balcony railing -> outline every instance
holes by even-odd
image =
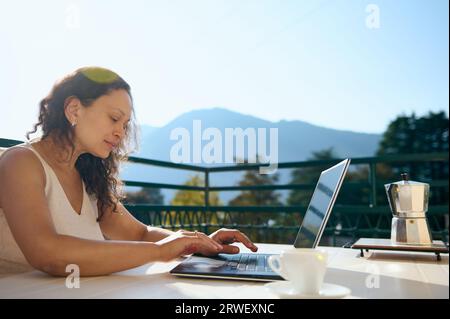
[[[253,241],[273,243],[293,243],[307,206],[303,205],[285,206],[212,206],[209,199],[211,192],[221,192],[251,190],[261,191],[268,190],[290,190],[310,192],[314,189],[316,183],[269,185],[235,186],[210,186],[210,175],[217,173],[256,170],[263,164],[251,164],[217,167],[206,167],[168,162],[134,157],[130,157],[129,162],[180,170],[197,172],[204,175],[204,186],[199,186],[131,181],[125,180],[125,185],[146,188],[169,189],[204,192],[204,204],[200,206],[137,204],[126,204],[127,209],[137,218],[147,224],[175,230],[180,229],[196,229],[208,233],[222,227],[235,228],[245,231]],[[390,236],[391,212],[384,194],[383,185],[394,180],[381,180],[377,175],[377,166],[394,164],[415,165],[426,163],[439,163],[448,168],[448,153],[390,155],[375,157],[352,158],[351,166],[362,165],[367,167],[368,175],[366,181],[351,181],[345,180],[341,190],[341,194],[363,189],[367,190],[369,203],[363,204],[339,203],[339,197],[329,220],[322,239],[322,244],[338,246],[361,237],[373,237],[386,238]],[[444,190],[444,200],[437,204],[430,204],[427,215],[433,238],[448,241],[448,218],[449,214],[448,197],[449,184],[448,179],[424,181],[430,184],[431,190]],[[292,169],[310,167],[327,167],[338,163],[341,159],[278,163],[278,169]],[[0,139],[0,147],[8,147],[21,143],[15,140]]]

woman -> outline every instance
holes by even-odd
[[[205,255],[214,255],[218,253],[237,253],[240,249],[229,244],[239,241],[254,252],[258,249],[245,235],[236,230],[221,229],[209,236],[199,232],[180,231],[176,232],[146,226],[134,218],[121,203],[120,183],[117,178],[119,162],[125,159],[135,138],[134,110],[129,85],[117,74],[107,69],[96,67],[85,67],[77,70],[56,83],[49,95],[40,102],[39,120],[27,137],[41,127],[43,137],[6,150],[0,157],[0,259],[5,264],[26,268],[32,267],[56,276],[66,276],[66,265],[77,264],[82,276],[103,275],[124,270],[155,261],[168,261],[185,254],[199,253]]]

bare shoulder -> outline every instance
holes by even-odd
[[[36,155],[30,150],[24,147],[15,147],[5,151],[0,158],[0,174],[10,174],[12,173],[18,177],[32,175],[36,177],[40,177],[45,179],[45,176],[42,165]],[[0,177],[0,181],[2,180]]]
[[[3,152],[0,158],[0,189],[6,189],[12,186],[11,183],[17,184],[30,183],[43,189],[45,186],[45,174],[41,163],[34,153],[29,149],[22,147],[14,147]],[[0,192],[0,207],[2,207],[2,195]]]
[[[45,194],[45,173],[41,163],[33,151],[22,147],[17,147],[8,150],[1,155],[0,162],[0,204],[11,232],[19,247],[30,264],[39,269],[43,257],[41,253],[43,247],[45,248],[56,233],[48,204],[48,200]]]

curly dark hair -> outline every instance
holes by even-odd
[[[124,89],[132,99],[129,84],[113,71],[99,67],[83,67],[66,76],[56,83],[50,92],[40,103],[38,122],[34,125],[34,129],[26,134],[27,139],[30,140],[29,135],[36,132],[39,126],[42,130],[42,140],[51,134],[56,144],[61,147],[68,145],[74,153],[74,131],[64,112],[69,98],[77,97],[84,107],[88,107],[98,98],[109,93],[114,90]],[[118,177],[120,163],[126,161],[129,153],[137,149],[137,128],[133,107],[132,115],[125,132],[125,137],[118,147],[114,149],[105,160],[88,153],[81,154],[76,162],[75,166],[86,186],[87,193],[96,197],[100,205],[100,210],[96,221],[100,220],[106,208],[112,207],[113,212],[117,212],[117,202],[125,198],[122,191],[123,184]]]

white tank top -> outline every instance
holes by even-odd
[[[98,215],[97,200],[94,195],[88,195],[83,181],[83,200],[81,214],[78,214],[72,207],[54,171],[50,166],[28,142],[14,147],[24,147],[31,150],[38,158],[42,164],[46,176],[45,193],[54,226],[58,234],[73,236],[85,239],[100,240],[104,240],[99,224],[96,220]],[[14,239],[10,230],[3,211],[0,206],[0,274],[5,273],[26,271],[32,269]],[[2,184],[0,179],[0,192],[2,188]],[[0,149],[0,158],[3,155]]]

